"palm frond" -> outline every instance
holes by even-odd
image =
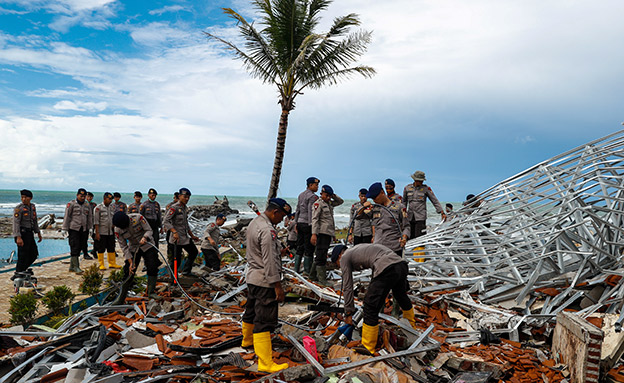
[[[359,66],[355,67],[343,69],[323,75],[303,84],[300,88],[296,89],[296,93],[301,93],[307,86],[315,90],[327,85],[334,85],[341,81],[352,77],[357,74],[359,74],[366,78],[372,78],[376,73],[374,68],[367,66]]]

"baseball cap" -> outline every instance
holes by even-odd
[[[185,195],[190,196],[192,195],[191,192],[188,188],[180,188],[179,191],[179,195]]]
[[[306,181],[307,185],[314,184],[314,183],[318,183],[321,181],[318,178],[314,177],[308,177]]]
[[[334,262],[336,262],[342,252],[342,251],[347,249],[347,246],[345,245],[340,244],[340,245],[335,246],[332,251],[331,257],[331,261]]]
[[[383,188],[382,184],[379,182],[378,182],[371,184],[366,195],[367,199],[368,198],[374,199],[375,198],[382,192]]]
[[[330,195],[333,195],[334,193],[333,188],[331,186],[327,185],[323,185],[321,189],[321,192],[324,192]]]
[[[31,198],[33,197],[33,194],[30,190],[24,189],[20,191],[20,195],[21,195]]]
[[[278,207],[280,210],[286,214],[290,214],[292,210],[291,206],[283,199],[281,198],[271,198],[269,201],[269,205],[273,205]]]

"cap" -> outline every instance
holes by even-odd
[[[286,214],[291,214],[292,210],[291,206],[283,199],[279,198],[273,198],[269,200],[269,205],[273,205],[278,207],[280,210]]]
[[[469,201],[475,198],[475,195],[473,194],[469,194],[467,195],[465,200],[468,201]]]
[[[365,188],[363,188],[359,190],[359,194],[361,194],[366,195],[368,192],[369,191]]]
[[[121,211],[120,211],[116,213],[115,213],[112,219],[112,222],[114,226],[124,229],[128,227],[130,222],[129,216],[125,213]]]
[[[142,192],[139,191],[135,191],[134,194],[135,197],[143,197]]]
[[[225,215],[220,213],[220,215],[219,213],[216,217],[216,219],[223,219],[227,220],[227,219]]]
[[[308,177],[306,181],[307,185],[314,184],[314,183],[318,183],[321,181],[318,178],[314,177]]]
[[[148,194],[153,194],[157,195],[158,194],[156,190],[154,188],[150,188],[148,192]]]
[[[77,192],[77,195],[85,194],[87,193],[86,189],[82,188],[79,188]]]
[[[390,185],[393,187],[395,187],[396,186],[394,181],[391,179],[386,179],[385,182],[385,184]]]
[[[89,192],[86,193],[88,197],[89,196],[94,197],[94,194],[93,193],[89,191]]]
[[[192,195],[190,190],[187,188],[180,188],[179,191],[179,195],[183,195],[190,196]]]
[[[323,185],[321,189],[321,192],[324,192],[330,195],[333,195],[334,193],[333,188],[331,186],[327,185]]]
[[[113,196],[110,192],[106,192],[103,194],[103,198],[113,198]]]
[[[31,198],[33,197],[33,194],[30,190],[24,189],[20,191],[20,195],[21,195]]]
[[[295,214],[293,213],[291,213],[289,214],[288,215],[289,218],[294,218],[295,216]]]
[[[366,195],[367,198],[371,198],[373,199],[375,198],[382,192],[383,188],[382,184],[379,182],[375,182],[377,183],[374,183],[370,186]]]
[[[176,191],[176,192],[173,193],[174,198],[178,198],[180,193]]]
[[[121,194],[118,192],[114,192],[113,195],[114,197],[121,198]]]
[[[425,181],[426,177],[425,178],[425,173],[422,171],[415,171],[411,176],[411,178],[415,181]]]
[[[340,245],[335,246],[332,251],[331,257],[331,261],[335,263],[338,259],[340,255],[343,251],[347,249],[347,246],[345,245],[340,244]]]
[[[449,208],[453,209],[453,205],[450,203],[446,203],[446,205],[444,205],[448,208]]]

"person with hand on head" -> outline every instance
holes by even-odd
[[[344,297],[345,323],[353,325],[352,316],[355,313],[352,272],[367,269],[372,269],[372,277],[364,298],[363,316],[364,322],[362,330],[362,344],[370,353],[374,355],[379,331],[379,319],[378,315],[383,306],[390,291],[402,310],[403,317],[408,320],[412,327],[417,328],[412,304],[407,294],[410,288],[407,280],[408,270],[408,265],[406,261],[385,246],[376,244],[360,244],[348,249],[343,245],[335,246],[332,252],[332,261],[338,265],[342,272],[342,290]]]
[[[34,232],[38,237],[38,242],[42,242],[42,236],[38,225],[38,221],[35,204],[31,203],[34,194],[29,190],[23,188],[20,192],[21,203],[17,205],[14,211],[12,230],[12,234],[17,246],[17,260],[15,272],[25,272],[34,262],[38,256],[38,248],[34,238]]]
[[[351,222],[349,231],[348,242],[356,245],[360,243],[371,243],[373,238],[371,218],[371,208],[364,208],[363,204],[367,202],[367,196],[368,190],[364,188],[361,188],[358,195],[360,201],[352,205],[350,213],[350,222]]]
[[[242,319],[242,330],[243,334],[242,347],[248,347],[253,346],[258,359],[258,371],[273,373],[288,368],[288,364],[276,364],[272,358],[271,332],[275,330],[278,323],[278,303],[285,301],[285,294],[281,284],[282,276],[282,267],[281,258],[287,256],[288,248],[282,248],[278,238],[276,226],[291,212],[291,207],[286,201],[280,198],[274,198],[269,200],[266,210],[250,223],[247,230],[247,254],[248,270],[246,275],[247,285],[247,301]]]

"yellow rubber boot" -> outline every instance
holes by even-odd
[[[362,341],[361,339],[362,344],[371,354],[375,354],[376,345],[378,337],[379,331],[379,325],[374,326],[370,326],[364,323],[362,330]]]
[[[243,322],[242,323],[242,333],[243,337],[241,345],[244,348],[249,347],[253,345],[253,331],[254,325],[249,323]]]
[[[403,310],[403,318],[407,319],[413,328],[416,329],[415,315],[414,314],[413,308],[412,308],[408,310]]]
[[[116,253],[114,252],[109,252],[108,255],[108,260],[109,266],[110,268],[119,269],[122,267],[118,265],[116,263]]]
[[[101,270],[105,270],[106,268],[104,261],[104,253],[97,253],[99,264],[99,269]]]
[[[269,331],[261,333],[253,333],[253,342],[254,350],[258,358],[258,371],[263,372],[274,373],[284,369],[288,368],[288,363],[280,364],[273,363],[272,352],[272,347],[270,333]]]
[[[417,256],[419,255],[424,256],[425,254],[426,253],[422,250],[425,250],[425,247],[424,247],[421,246],[417,247],[413,250],[418,250],[414,252],[414,255]],[[415,261],[420,263],[425,262],[426,259],[424,258],[415,258]]]

